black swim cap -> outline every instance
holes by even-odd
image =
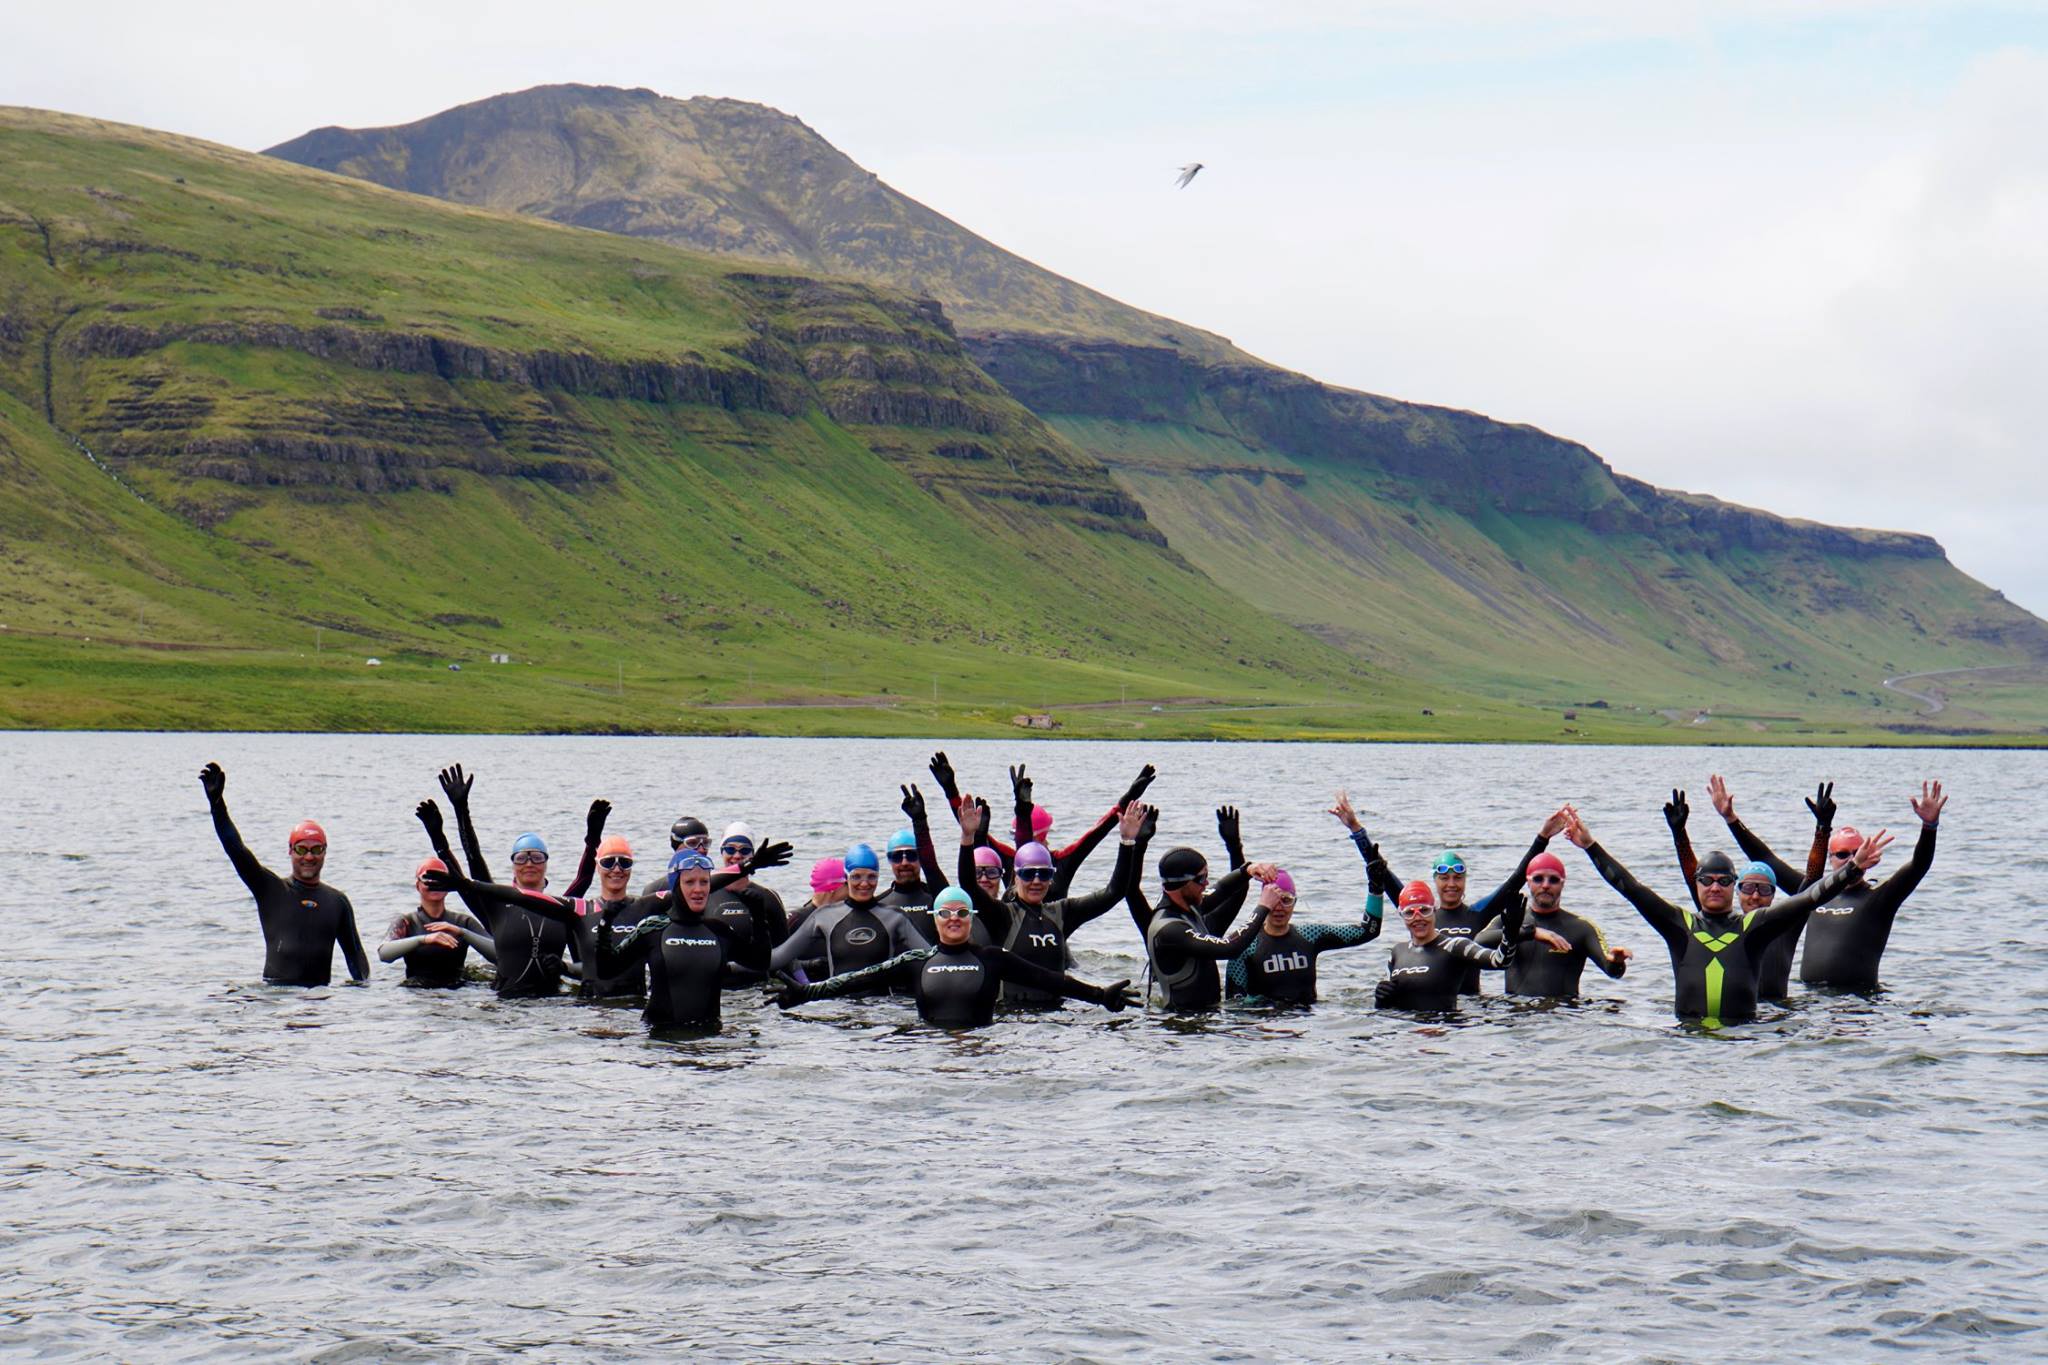
[[[1709,853],[1699,861],[1695,876],[1706,874],[1723,875],[1733,878],[1736,872],[1733,862],[1725,852],[1716,850]]]
[[[1206,867],[1206,859],[1199,851],[1188,847],[1178,847],[1167,852],[1159,859],[1158,870],[1163,884],[1170,888],[1184,884],[1201,875]]]
[[[673,847],[679,847],[686,838],[701,837],[708,838],[708,829],[702,821],[694,817],[685,816],[677,820],[671,827],[671,842]]]

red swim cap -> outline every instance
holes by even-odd
[[[1855,828],[1850,826],[1843,826],[1831,835],[1828,845],[1829,853],[1853,852],[1860,848],[1863,838]]]
[[[431,857],[422,861],[415,870],[415,882],[427,871],[437,871],[444,872],[448,870],[445,864],[437,857]]]
[[[1530,860],[1527,869],[1529,876],[1540,872],[1548,872],[1563,878],[1567,875],[1564,863],[1555,855],[1546,851],[1538,854]]]
[[[1427,882],[1418,880],[1407,883],[1398,896],[1398,908],[1404,910],[1413,906],[1426,905],[1434,908],[1435,900],[1433,889]]]
[[[632,857],[632,851],[628,840],[621,836],[611,835],[603,838],[595,852],[595,857],[621,856]]]
[[[327,836],[323,828],[316,822],[309,819],[302,821],[289,832],[287,846],[288,850],[301,843],[315,843],[325,846],[328,842]]]

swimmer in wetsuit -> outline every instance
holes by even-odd
[[[545,876],[546,851],[536,835],[523,835],[515,844],[512,860],[515,882],[509,889],[518,901],[496,898],[482,889],[493,885],[483,878],[466,877],[452,883],[471,913],[485,926],[496,953],[495,991],[502,998],[550,996],[559,992],[570,941],[572,916],[544,913],[536,902],[558,900],[540,888]],[[449,846],[439,805],[430,799],[416,806],[416,814],[426,831],[433,852],[447,870],[443,875],[457,878],[455,857]],[[482,866],[480,849],[472,849],[471,867]]]
[[[446,866],[439,858],[428,858],[416,869],[414,886],[418,907],[394,919],[378,952],[379,960],[387,963],[404,960],[407,984],[419,986],[460,986],[468,951],[473,947],[488,960],[495,962],[494,949],[480,922],[465,913],[446,907],[446,892],[430,890],[423,879],[428,870],[447,871]]]
[[[970,943],[970,895],[956,887],[942,891],[932,906],[940,940],[937,946],[916,948],[879,964],[814,983],[800,983],[785,976],[772,982],[768,997],[784,1010],[809,1001],[895,989],[912,994],[922,1021],[947,1028],[981,1027],[992,1023],[999,994],[1009,987],[1023,987],[1038,995],[1087,1001],[1117,1012],[1139,1001],[1128,980],[1099,987],[1060,972],[1048,970],[1002,949]]]
[[[370,969],[347,895],[321,881],[328,844],[324,830],[312,820],[302,821],[287,837],[292,876],[282,879],[265,867],[245,845],[230,818],[224,801],[225,773],[218,763],[207,763],[198,775],[218,837],[236,872],[254,898],[265,943],[264,981],[273,985],[324,986],[330,983],[333,951],[339,944],[352,982],[366,984]]]
[[[714,1030],[721,1026],[721,996],[734,965],[765,974],[773,940],[785,921],[779,900],[750,880],[754,871],[787,863],[789,845],[770,844],[717,875],[718,889],[740,888],[735,894],[754,918],[749,934],[735,933],[728,919],[709,911],[715,882],[710,858],[692,849],[679,849],[670,862],[671,887],[663,914],[645,919],[618,938],[608,924],[599,930],[595,959],[606,973],[617,974],[644,964],[649,984],[644,1019],[652,1026]]]
[[[838,975],[877,964],[893,956],[926,945],[903,913],[877,902],[880,860],[871,846],[861,843],[848,848],[843,860],[847,881],[846,900],[814,912],[772,951],[770,970],[790,973],[805,961],[823,960],[825,975]]]
[[[1514,872],[1489,899],[1502,907],[1502,941],[1498,947],[1483,946],[1472,937],[1451,935],[1437,929],[1434,896],[1429,882],[1410,881],[1399,894],[1398,907],[1410,937],[1390,951],[1388,975],[1375,986],[1376,1008],[1432,1012],[1457,1010],[1466,972],[1473,967],[1507,968],[1517,959],[1524,906],[1520,893],[1530,862],[1541,850],[1532,846]]]
[[[1015,851],[1015,890],[1006,898],[991,897],[980,887],[975,860],[982,807],[970,799],[961,804],[958,873],[979,924],[984,925],[991,939],[1007,952],[1057,975],[1063,972],[1068,962],[1068,941],[1073,933],[1122,903],[1136,877],[1136,835],[1150,810],[1140,801],[1129,802],[1119,820],[1120,843],[1117,862],[1109,886],[1094,893],[1053,898],[1050,891],[1056,879],[1053,855],[1041,844],[1027,842]],[[1003,997],[1006,1002],[1036,1005],[1057,1005],[1059,997],[1023,981],[1003,985]]]
[[[1520,884],[1515,875],[1476,902],[1467,901],[1467,864],[1459,850],[1445,849],[1436,859],[1432,869],[1435,932],[1450,937],[1478,937],[1492,925],[1494,932],[1479,940],[1483,946],[1496,946],[1501,940],[1501,926],[1493,925],[1505,908],[1503,894],[1511,882],[1519,893]],[[1544,852],[1550,840],[1566,827],[1561,811],[1544,823],[1525,857]],[[1482,960],[1468,960],[1461,970],[1459,994],[1480,995]],[[1398,889],[1402,884],[1389,867],[1381,872],[1383,884]]]
[[[1545,851],[1527,861],[1528,915],[1523,921],[1517,954],[1505,969],[1505,993],[1514,997],[1577,998],[1584,966],[1591,961],[1612,978],[1622,977],[1632,954],[1626,947],[1609,947],[1596,923],[1566,910],[1560,905],[1566,879],[1566,867],[1557,856]]]
[[[1052,851],[1056,875],[1048,892],[1049,900],[1065,899],[1083,861],[1117,823],[1125,806],[1140,799],[1157,774],[1154,768],[1147,763],[1117,803],[1075,841]],[[1030,841],[1048,845],[1054,821],[1050,811],[1033,803],[1032,783],[1025,773],[1025,765],[1016,765],[1010,772],[1017,810],[1012,831],[1016,846]],[[933,755],[928,767],[958,818],[962,801],[956,774],[943,750]],[[1016,847],[996,841],[991,823],[984,819],[981,838],[1000,855],[1006,874],[1014,862]]]
[[[789,932],[789,916],[780,894],[756,883],[747,874],[727,883],[722,877],[703,912],[707,919],[724,923],[729,934],[744,948],[749,947],[764,925],[772,926],[772,933],[763,947],[764,954],[780,944]],[[727,827],[720,841],[720,857],[726,870],[741,869],[755,853],[754,838],[750,826],[735,821]],[[748,950],[731,954],[725,968],[724,982],[727,990],[759,983],[766,978],[764,967],[750,965],[755,955]],[[757,899],[770,907],[772,913],[764,920],[754,912]]]
[[[1827,848],[1836,807],[1832,797],[1832,783],[1823,782],[1806,804],[1815,817],[1815,832],[1805,869],[1795,869],[1772,856],[1762,860],[1750,848],[1763,845],[1735,815],[1732,797],[1720,775],[1714,773],[1707,782],[1710,798],[1748,857],[1765,862],[1774,883],[1791,895],[1817,880],[1827,869]],[[1804,925],[1772,941],[1761,959],[1758,974],[1758,999],[1778,1001],[1788,997],[1790,974]],[[1663,810],[1671,828],[1680,870],[1698,909],[1697,863],[1686,828],[1689,809],[1683,790],[1675,790]],[[1742,910],[1761,910],[1775,898],[1742,894],[1749,879],[1738,876],[1738,895]]]
[[[1567,807],[1571,817],[1565,834],[1586,852],[1605,880],[1635,906],[1648,924],[1664,939],[1671,956],[1674,975],[1674,1010],[1679,1018],[1711,1028],[1754,1020],[1756,1012],[1759,962],[1772,941],[1803,924],[1816,905],[1837,895],[1850,883],[1854,868],[1872,866],[1890,840],[1883,832],[1860,843],[1858,849],[1819,882],[1758,912],[1738,913],[1735,904],[1736,870],[1727,855],[1716,850],[1700,860],[1695,878],[1701,905],[1697,912],[1672,905],[1641,884],[1592,837],[1577,812]]]
[[[1231,961],[1226,973],[1226,990],[1231,997],[1243,997],[1248,1004],[1312,1005],[1317,999],[1316,967],[1319,954],[1336,949],[1358,946],[1377,938],[1382,926],[1379,896],[1369,894],[1362,920],[1354,924],[1294,924],[1297,895],[1295,884],[1289,872],[1279,869],[1263,887],[1259,903],[1266,916],[1250,947]]]
[[[1181,1012],[1214,1010],[1221,1001],[1221,982],[1217,962],[1233,960],[1250,947],[1268,912],[1261,906],[1240,929],[1225,937],[1222,932],[1236,915],[1253,877],[1269,882],[1279,870],[1271,864],[1248,864],[1228,872],[1206,896],[1210,870],[1200,851],[1180,846],[1163,855],[1157,866],[1163,893],[1156,912],[1135,887],[1126,899],[1146,945],[1151,989],[1166,1010]]]
[[[708,829],[703,821],[693,816],[685,815],[677,819],[672,825],[669,837],[672,859],[675,853],[687,848],[710,855],[711,841]],[[662,874],[651,879],[640,889],[643,896],[669,889],[671,879],[664,868]]]
[[[930,909],[934,896],[948,884],[939,869],[929,829],[924,800],[915,785],[902,786],[902,808],[912,823],[889,837],[884,852],[891,880],[887,890],[877,897],[879,903],[905,914],[926,944],[937,942]]]

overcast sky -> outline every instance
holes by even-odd
[[[1478,0],[1467,3],[889,3],[465,3],[40,5],[10,13],[0,55],[0,102],[56,108],[262,148],[316,126],[396,124],[509,89],[568,80],[757,99],[797,115],[901,190],[1044,265],[1140,306],[1225,334],[1251,352],[1333,383],[1530,422],[1588,444],[1622,472],[1798,516],[1934,533],[1962,568],[2048,616],[2048,485],[2039,394],[2048,388],[2048,5]],[[1197,159],[1209,167],[1188,191],[1173,189],[1173,168]]]

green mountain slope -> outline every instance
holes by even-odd
[[[1129,308],[1021,260],[889,189],[795,119],[755,104],[561,85],[496,97],[394,129],[319,129],[271,153],[428,195],[550,217],[695,248],[816,264],[939,299],[979,367],[1087,454],[1102,460],[1181,554],[1257,607],[1386,670],[1537,707],[1593,698],[1673,718],[1695,734],[1830,731],[1859,728],[2040,731],[2038,687],[2048,687],[2048,626],[1956,570],[1926,536],[1827,527],[1659,489],[1621,475],[1584,447],[1522,425],[1340,389],[1257,362],[1210,334]],[[1897,672],[1998,666],[2001,683],[1939,718],[1881,682]],[[1701,708],[1744,713],[1741,721],[1696,720]]]
[[[1175,554],[1106,473],[978,373],[934,306],[881,291],[413,198],[203,143],[64,116],[0,110],[0,585],[0,724],[947,731],[1001,728],[1021,709],[1109,702],[1068,720],[1075,732],[1214,733],[1213,705],[1289,706],[1303,725],[1369,730],[1417,713],[1414,695],[1306,634],[1250,611]],[[1518,709],[1474,700],[1472,716],[1512,729]]]

